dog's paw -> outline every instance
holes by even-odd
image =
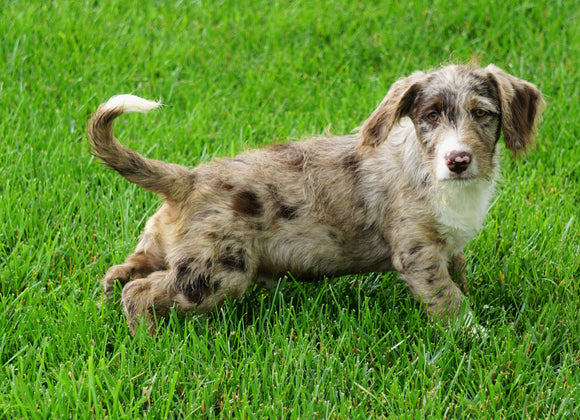
[[[113,292],[117,283],[122,287],[131,279],[133,271],[133,267],[125,264],[121,264],[110,267],[105,276],[101,281],[103,285],[105,298],[106,300]]]
[[[135,334],[141,324],[145,324],[149,335],[153,337],[157,328],[157,317],[161,317],[165,316],[172,305],[168,302],[163,302],[162,299],[157,299],[157,305],[155,305],[155,290],[150,279],[138,279],[129,283],[123,288],[121,301],[132,336]],[[158,293],[156,297],[161,297]]]

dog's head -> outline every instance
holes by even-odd
[[[478,69],[462,66],[449,66],[431,73],[417,72],[394,83],[383,101],[363,125],[361,131],[362,145],[375,147],[387,139],[394,125],[403,117],[409,117],[413,122],[424,153],[433,163],[433,173],[438,180],[455,179],[468,179],[489,174],[495,165],[497,143],[503,130],[504,143],[515,155],[524,152],[531,144],[537,123],[545,106],[541,93],[534,85],[510,75],[493,64],[483,69]]]

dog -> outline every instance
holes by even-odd
[[[431,318],[446,321],[457,318],[465,296],[459,288],[466,288],[463,248],[482,226],[499,173],[500,135],[514,156],[525,152],[532,144],[545,102],[537,87],[492,65],[482,68],[453,65],[429,72],[416,72],[395,82],[381,103],[354,134],[280,144],[191,168],[146,158],[120,144],[113,135],[113,121],[122,114],[155,110],[161,104],[131,95],[117,95],[100,105],[87,125],[92,154],[130,181],[164,197],[164,203],[148,221],[135,251],[121,264],[110,267],[102,281],[106,300],[118,283],[122,288],[121,300],[132,334],[143,319],[152,335],[157,328],[156,319],[173,309],[203,313],[220,306],[228,298],[239,298],[254,283],[269,287],[289,273],[300,282],[350,274],[396,271]]]

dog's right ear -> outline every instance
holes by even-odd
[[[387,138],[393,126],[402,118],[406,116],[410,116],[415,103],[415,99],[425,78],[426,74],[422,72],[415,72],[410,76],[399,80],[393,84],[385,97],[378,107],[364,123],[361,130],[362,144],[364,146],[376,147]]]

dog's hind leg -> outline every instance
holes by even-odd
[[[140,319],[148,323],[148,329],[151,334],[156,331],[155,317],[165,317],[172,307],[185,312],[194,311],[200,313],[209,312],[218,307],[228,298],[240,298],[251,284],[257,272],[244,260],[236,259],[229,253],[215,260],[193,257],[180,260],[168,270],[154,272],[144,278],[133,280],[125,285],[122,295],[122,301],[129,325],[133,334]]]
[[[171,207],[166,204],[161,207],[157,213],[150,218],[146,224],[144,231],[134,253],[128,256],[122,264],[113,266],[108,270],[102,281],[104,288],[104,298],[106,301],[113,291],[116,283],[123,287],[129,282],[133,280],[147,277],[153,272],[167,270],[167,243],[170,242],[175,235],[175,222],[177,219],[176,214]]]
[[[174,304],[174,294],[168,286],[167,280],[169,275],[169,271],[156,271],[144,278],[137,279],[130,282],[123,288],[122,297],[123,308],[127,317],[127,321],[133,335],[140,321],[147,322],[149,333],[154,334],[156,326],[154,318],[165,316]]]
[[[139,243],[134,253],[128,256],[122,264],[110,267],[102,281],[104,289],[104,299],[107,300],[114,290],[115,284],[119,284],[122,287],[131,280],[143,278],[154,272],[165,269],[165,253],[161,245],[158,240],[146,233],[145,233]]]
[[[237,249],[227,246],[217,253],[217,258],[205,259],[193,258],[181,261],[175,266],[175,288],[178,293],[177,300],[180,309],[186,311],[193,310],[198,313],[204,313],[209,312],[218,307],[228,298],[240,298],[251,285],[257,275],[257,271],[242,248]]]

